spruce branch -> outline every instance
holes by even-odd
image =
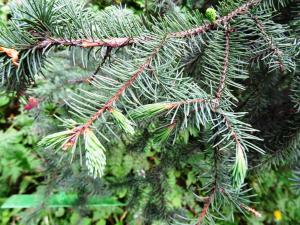
[[[242,15],[248,12],[250,8],[257,5],[262,1],[260,0],[251,0],[231,12],[229,14],[218,19],[213,23],[208,23],[202,26],[198,27],[188,30],[179,32],[171,33],[170,36],[182,38],[189,37],[196,35],[198,35],[206,32],[222,25],[225,25],[235,17],[239,15]]]
[[[244,180],[245,179],[248,166],[247,163],[247,158],[245,154],[245,150],[242,144],[241,143],[241,138],[234,129],[233,125],[232,124],[229,120],[227,116],[223,115],[224,121],[225,121],[225,125],[230,133],[232,138],[235,143],[236,147],[236,151],[235,162],[233,169],[233,176],[234,186],[236,187],[240,187],[241,184],[243,184]]]
[[[269,168],[272,166],[279,167],[279,166],[290,165],[296,162],[300,159],[300,132],[298,129],[293,136],[289,138],[287,142],[278,150],[273,152],[270,154],[266,155],[266,157],[261,160],[260,165],[260,169]]]
[[[267,33],[262,23],[257,16],[250,14],[251,18],[254,20],[256,25],[263,35],[263,36],[269,47],[268,49],[269,51],[274,53],[277,57],[278,62],[277,63],[279,67],[280,72],[283,74],[285,71],[284,65],[282,57],[283,52],[277,47],[272,39]]]
[[[236,112],[236,105],[244,90],[248,87],[252,63],[251,56],[257,55],[258,66],[267,58],[268,70],[277,69],[287,72],[294,59],[290,50],[297,47],[289,40],[285,42],[287,27],[274,23],[270,14],[264,14],[263,0],[224,1],[217,9],[222,16],[217,18],[216,10],[208,9],[210,23],[198,12],[193,13],[187,12],[168,14],[163,17],[146,22],[126,10],[113,7],[94,14],[77,1],[67,0],[45,0],[25,0],[24,5],[14,11],[11,21],[6,29],[0,31],[0,52],[0,65],[1,81],[5,83],[21,83],[24,79],[31,85],[35,75],[48,69],[47,60],[61,49],[72,50],[74,63],[81,58],[79,74],[83,67],[96,69],[90,76],[77,79],[71,73],[64,76],[68,69],[51,80],[63,88],[67,84],[89,83],[91,85],[83,85],[62,98],[66,104],[66,111],[76,118],[66,118],[65,111],[61,112],[62,121],[67,130],[50,135],[44,138],[41,144],[46,147],[71,153],[73,162],[81,162],[81,157],[77,161],[77,155],[85,154],[84,161],[89,174],[95,178],[103,176],[106,164],[106,151],[102,140],[115,144],[115,137],[124,137],[127,150],[127,143],[132,141],[135,149],[143,149],[145,143],[155,150],[155,163],[150,162],[149,170],[143,168],[140,172],[130,171],[130,175],[133,179],[124,183],[134,181],[134,187],[142,199],[144,189],[150,189],[150,200],[145,201],[149,218],[165,219],[168,214],[166,197],[167,191],[167,170],[195,166],[203,167],[200,175],[203,179],[197,184],[192,184],[204,191],[205,200],[201,204],[203,210],[190,222],[199,225],[205,222],[212,223],[215,217],[210,213],[222,215],[222,206],[232,206],[259,216],[258,212],[247,206],[248,201],[244,197],[243,185],[252,154],[247,158],[249,150],[263,152],[256,144],[260,139],[253,135],[256,131],[246,122],[245,113]],[[278,152],[278,161],[292,158],[288,154],[299,157],[298,134],[293,141],[292,146],[286,145],[287,151]],[[193,150],[185,151],[185,146],[193,145]],[[186,69],[192,60],[194,68]],[[190,157],[194,163],[189,164]],[[150,120],[151,126],[146,128]],[[141,126],[135,126],[139,121]]]
[[[55,46],[68,46],[85,48],[102,47],[120,48],[129,45],[138,43],[142,43],[146,41],[151,41],[151,39],[142,36],[140,37],[113,37],[100,40],[90,39],[76,39],[58,38],[52,37],[47,35],[47,33],[39,32],[36,37],[38,40],[35,44],[31,44],[27,50],[32,49],[48,49]],[[201,26],[183,31],[175,32],[171,32],[166,34],[167,38],[185,38],[190,37],[201,34],[225,24],[226,24],[235,17],[245,14],[251,7],[255,6],[261,2],[261,0],[250,0],[227,15],[222,17],[218,19],[213,23],[207,23]],[[22,48],[23,51],[27,49]]]
[[[65,39],[53,38],[49,37],[51,38],[46,38],[32,47],[34,49],[47,49],[50,47],[56,46],[77,47],[85,48],[100,47],[120,48],[134,43],[137,43],[138,39],[130,38],[128,37],[112,38],[105,40],[89,40],[85,39],[75,40],[69,40]]]
[[[129,80],[126,81],[108,101],[88,120],[82,125],[78,126],[73,129],[73,134],[70,138],[68,142],[64,145],[68,147],[68,148],[73,146],[74,142],[73,141],[74,137],[78,137],[82,134],[100,117],[101,117],[104,112],[108,110],[108,111],[111,110],[112,106],[117,102],[122,95],[135,81],[150,65],[152,61],[162,47],[164,42],[166,41],[166,37],[164,37],[158,46],[157,46],[140,66],[135,73],[132,74]],[[130,129],[131,134],[132,133],[132,129]]]
[[[98,112],[93,115],[91,119],[86,122],[84,126],[84,129],[88,127],[98,118],[108,109],[118,100],[121,96],[135,81],[150,65],[153,59],[162,47],[163,46],[163,42],[165,42],[165,37],[158,47],[153,50],[153,51],[149,56],[140,66],[137,71],[133,74],[132,75],[128,81],[119,89],[118,90],[105,104],[102,108],[100,108]]]
[[[216,112],[220,118],[220,122],[217,124],[219,128],[220,132],[214,132],[216,133],[213,137],[219,136],[223,136],[221,140],[214,144],[214,148],[223,143],[220,149],[223,150],[232,146],[232,142],[234,145],[235,153],[235,157],[234,164],[232,167],[232,177],[233,187],[239,189],[242,185],[244,181],[248,167],[246,152],[250,149],[254,150],[261,153],[264,153],[264,151],[255,145],[248,141],[251,140],[262,140],[251,134],[257,131],[247,124],[237,120],[237,117],[241,116],[244,114],[234,114],[222,111],[219,108]],[[222,135],[222,133],[226,133]],[[228,141],[226,144],[226,140]]]
[[[214,112],[216,110],[218,106],[219,106],[223,91],[225,87],[226,75],[227,75],[229,60],[230,41],[230,32],[232,32],[233,31],[229,29],[231,28],[226,27],[225,36],[226,41],[225,44],[224,61],[223,69],[218,87],[218,89],[215,95],[216,97],[216,99],[214,107]]]
[[[106,32],[107,25],[105,19],[116,13],[112,10],[104,13],[99,17],[104,19],[98,21],[96,16],[89,12],[84,10],[80,4],[75,4],[74,8],[67,6],[65,2],[60,15],[59,11],[61,2],[59,0],[53,1],[47,9],[42,8],[46,1],[42,1],[37,4],[31,0],[24,1],[24,8],[16,9],[16,16],[12,16],[12,21],[4,31],[0,32],[1,41],[1,45],[8,49],[11,49],[19,53],[19,66],[17,70],[10,65],[10,58],[5,58],[2,62],[2,74],[1,78],[2,82],[13,88],[18,88],[19,85],[25,84],[30,85],[37,74],[42,72],[46,65],[49,51],[56,46],[76,47],[84,49],[88,49],[97,47],[120,48],[131,45],[143,45],[149,42],[153,41],[150,34],[158,30],[166,35],[166,39],[184,39],[183,42],[196,38],[202,39],[201,34],[221,27],[240,15],[244,15],[251,8],[259,4],[261,0],[251,0],[237,8],[225,16],[219,18],[213,23],[205,23],[199,27],[200,20],[193,20],[192,15],[188,15],[192,20],[185,21],[189,25],[186,27],[195,27],[185,30],[172,32],[172,30],[162,30],[154,24],[151,29],[145,28],[138,19],[120,20],[116,21],[119,30],[114,29],[110,32]],[[167,23],[171,29],[173,25],[168,18],[160,18],[156,23]],[[95,18],[104,28],[98,27],[99,25],[89,21]],[[20,23],[20,18],[26,18],[24,23]],[[177,30],[183,29],[177,25],[173,27]],[[28,14],[34,21],[27,19]],[[78,29],[78,33],[74,33],[73,29]],[[71,14],[68,10],[72,9]]]

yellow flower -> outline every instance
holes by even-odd
[[[280,210],[276,210],[273,212],[275,220],[277,221],[281,221],[282,219],[282,214]]]

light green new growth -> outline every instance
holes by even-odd
[[[86,150],[85,156],[86,160],[86,165],[88,169],[90,175],[91,175],[95,178],[103,176],[106,163],[105,149],[93,132],[91,130],[87,129],[84,134],[84,138]]]
[[[215,22],[217,17],[217,13],[215,9],[213,8],[207,8],[206,13],[205,11],[205,16],[209,21],[213,23]]]
[[[116,121],[117,124],[127,133],[131,135],[134,135],[135,131],[134,132],[133,122],[132,122],[125,116],[119,111],[117,109],[113,108],[112,108],[108,111],[110,111]]]
[[[235,162],[233,168],[233,184],[238,190],[244,182],[244,178],[245,179],[248,167],[247,164],[247,160],[243,149],[242,146],[238,145],[236,147],[236,151]]]
[[[150,104],[141,106],[131,111],[129,114],[130,117],[135,120],[140,120],[152,117],[157,115],[169,109],[170,104],[168,103],[153,103],[155,104]]]

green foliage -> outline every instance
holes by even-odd
[[[296,193],[291,186],[290,180],[291,172],[283,169],[282,171],[278,172],[265,172],[255,178],[255,176],[251,182],[251,185],[256,194],[255,200],[260,202],[257,206],[259,211],[262,213],[263,217],[259,219],[250,218],[249,224],[255,224],[259,225],[267,223],[268,224],[276,223],[281,224],[295,224],[300,220],[298,212],[300,207],[300,197]],[[274,215],[274,212],[278,210],[282,213],[282,220],[278,221]]]
[[[8,14],[9,14],[9,7],[5,4],[4,4],[3,0],[1,0],[0,3],[0,27],[6,23]]]
[[[0,164],[0,170],[1,176],[0,180],[3,185],[1,185],[1,197],[9,191],[11,185],[17,184],[19,178],[25,174],[28,179],[22,179],[21,187],[19,191],[22,194],[31,183],[35,183],[35,176],[38,177],[37,171],[41,169],[40,163],[41,163],[36,152],[29,149],[37,143],[37,138],[32,132],[31,128],[33,120],[27,116],[22,114],[13,119],[13,122],[10,128],[8,128],[5,132],[1,131],[0,139],[1,143],[0,150],[0,155],[1,159]],[[33,177],[29,176],[34,173]]]
[[[43,162],[43,171],[47,176],[47,187],[40,187],[46,194],[64,191],[79,194],[79,205],[86,205],[90,196],[111,194],[128,203],[126,208],[119,208],[97,218],[91,218],[96,211],[91,211],[89,217],[82,217],[82,224],[97,223],[106,224],[106,219],[112,224],[162,224],[166,223],[183,224],[214,224],[220,218],[226,221],[232,220],[235,211],[259,215],[252,207],[251,191],[245,182],[253,167],[259,170],[298,161],[299,117],[291,108],[298,107],[299,45],[297,23],[292,22],[296,16],[287,17],[288,23],[281,23],[274,13],[291,6],[289,1],[265,0],[228,0],[207,9],[204,17],[199,11],[193,12],[182,10],[172,2],[159,2],[157,13],[152,18],[144,1],[145,17],[136,16],[131,10],[115,7],[109,7],[99,12],[87,7],[82,1],[42,0],[26,0],[13,6],[11,19],[0,32],[0,79],[5,88],[18,96],[25,94],[37,99],[38,106],[28,112],[31,127],[32,118],[36,118],[34,127],[39,138],[43,138],[39,146],[39,154]],[[25,127],[14,124],[3,135],[7,144],[36,149],[35,143],[24,142],[17,134],[23,132]],[[33,223],[37,223],[51,215],[42,210]],[[63,210],[57,209],[54,214],[59,219],[70,215]],[[21,176],[21,172],[5,177],[14,181]],[[68,222],[80,223],[75,213]],[[10,98],[4,97],[1,104],[6,107]],[[34,150],[20,160],[26,162]],[[32,170],[40,165],[34,165],[26,170]],[[16,154],[7,161],[16,160]],[[18,153],[26,151],[16,148]],[[279,113],[271,114],[277,108]],[[275,14],[284,14],[280,11]]]
[[[71,207],[75,205],[78,201],[78,196],[69,194],[70,195],[68,195],[64,193],[59,193],[59,194],[48,196],[46,202],[45,201],[45,196],[41,195],[14,195],[9,198],[5,202],[1,207],[2,208],[34,208],[39,206],[43,204],[47,207]],[[94,195],[92,199],[91,197],[87,202],[88,206],[101,207],[108,207],[120,206],[125,205],[111,198],[98,198]]]

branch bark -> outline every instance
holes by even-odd
[[[200,225],[205,217],[208,211],[210,205],[213,199],[214,194],[211,194],[204,205],[204,206],[201,212],[197,221],[196,225]]]
[[[218,89],[215,95],[216,96],[216,100],[214,105],[213,108],[214,112],[217,109],[220,103],[223,91],[225,87],[226,78],[228,70],[229,59],[230,41],[230,34],[231,30],[227,27],[226,29],[225,36],[225,44],[224,61],[223,70],[221,75]]]

